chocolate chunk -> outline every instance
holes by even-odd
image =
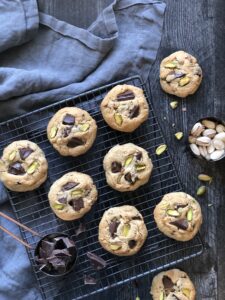
[[[129,117],[132,119],[138,116],[139,114],[140,107],[137,105],[135,105],[130,111]]]
[[[72,129],[72,127],[67,127],[63,129],[62,136],[64,137],[68,137]]]
[[[66,197],[62,197],[58,199],[58,203],[59,202],[63,204],[66,204],[67,202],[67,198]]]
[[[71,138],[67,144],[67,147],[72,148],[82,145],[86,144],[80,139],[75,137],[72,138],[72,140]]]
[[[62,186],[62,190],[65,191],[69,190],[77,186],[79,183],[73,182],[67,182],[66,184]]]
[[[84,284],[93,285],[95,285],[97,283],[97,279],[94,278],[89,275],[86,275],[85,273],[84,278]]]
[[[183,208],[187,207],[189,205],[187,204],[177,204],[176,207],[176,209]]]
[[[142,152],[137,152],[136,155],[135,155],[137,160],[141,160],[142,158]]]
[[[109,225],[109,230],[112,238],[116,237],[115,236],[116,231],[117,233],[117,229],[120,223],[119,221],[115,220],[113,220]]]
[[[63,124],[66,125],[74,125],[75,121],[75,117],[73,115],[67,114],[66,114],[63,119]]]
[[[84,208],[84,203],[83,198],[80,198],[76,199],[72,199],[69,204],[73,207],[75,211],[79,211],[80,209]]]
[[[122,167],[121,163],[115,162],[116,161],[112,162],[111,167],[112,174],[113,173],[117,173],[121,171]]]
[[[168,276],[164,275],[162,279],[163,284],[164,288],[165,289],[171,291],[172,291],[173,287],[174,287],[174,283],[172,281]]]
[[[127,182],[132,183],[132,177],[130,172],[126,174],[125,173],[125,177],[124,175],[126,181],[129,181]]]
[[[118,94],[116,100],[119,101],[125,101],[134,99],[135,97],[134,93],[131,91],[128,90],[122,93]]]
[[[20,162],[16,162],[12,164],[9,167],[8,171],[10,174],[17,175],[21,175],[25,174],[25,171],[21,163]]]
[[[132,217],[132,220],[141,220],[143,219],[139,216],[136,216]]]
[[[137,242],[134,240],[130,240],[128,243],[129,247],[132,249],[136,246]]]
[[[180,78],[185,76],[186,74],[182,72],[177,72],[174,74],[175,78]]]
[[[187,230],[188,228],[188,221],[185,219],[181,219],[174,221],[169,223],[173,225],[174,225],[178,227],[178,229]]]
[[[106,261],[97,255],[91,252],[87,252],[87,255],[92,265],[96,270],[100,270],[106,267],[106,263],[107,265]]]
[[[78,228],[75,232],[75,235],[78,236],[81,234],[86,231],[86,227],[84,223],[80,223]]]
[[[23,148],[19,149],[20,158],[23,160],[24,160],[33,152],[34,152],[31,148],[27,147],[28,148]]]

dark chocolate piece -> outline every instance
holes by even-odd
[[[86,275],[85,273],[84,278],[84,284],[93,285],[95,285],[97,283],[97,279],[90,276],[91,275]]]
[[[135,216],[131,218],[133,219],[131,220],[142,220],[141,216]]]
[[[131,91],[128,90],[122,93],[118,94],[116,100],[119,101],[125,101],[134,99],[135,97],[134,93]]]
[[[75,117],[73,115],[67,114],[66,114],[63,119],[63,124],[66,125],[74,125],[75,121]]]
[[[162,279],[163,284],[164,288],[164,289],[172,291],[171,290],[173,289],[174,285],[174,284],[170,278],[168,276],[164,275]]]
[[[187,204],[177,204],[176,207],[176,209],[183,208],[187,207],[189,205]]]
[[[25,160],[30,154],[34,152],[31,148],[27,147],[28,148],[23,148],[19,149],[20,158],[23,160]]]
[[[59,202],[63,204],[66,204],[67,202],[67,198],[66,197],[62,197],[58,199],[58,203]]]
[[[116,161],[112,162],[111,167],[112,174],[113,173],[117,173],[121,171],[122,167],[121,163],[115,162]]]
[[[21,163],[20,162],[16,162],[12,164],[9,167],[8,171],[10,174],[17,175],[21,175],[25,174],[25,171]]]
[[[115,236],[116,231],[117,233],[117,229],[120,223],[119,221],[115,220],[113,220],[109,225],[109,230],[112,238],[116,237]]]
[[[129,117],[132,119],[138,116],[139,114],[140,107],[137,105],[135,105],[130,111]]]
[[[174,225],[178,227],[178,229],[187,230],[188,228],[188,223],[187,219],[181,219],[177,220],[169,223],[173,225]]]
[[[76,199],[72,199],[69,204],[72,206],[75,211],[79,211],[80,209],[84,208],[84,203],[83,198],[79,197],[81,198]]]
[[[75,235],[78,236],[81,234],[86,231],[86,227],[84,223],[80,223],[78,228],[75,232]]]
[[[68,137],[72,129],[72,127],[65,127],[67,128],[63,128],[62,136],[64,137]]]
[[[132,249],[136,246],[137,242],[134,240],[130,240],[128,243],[129,247]]]
[[[100,270],[106,267],[107,264],[106,261],[97,255],[91,252],[87,252],[87,255],[92,265],[96,270]]]
[[[130,172],[126,174],[125,173],[125,177],[124,175],[126,181],[129,181],[127,182],[132,183],[132,177]]]
[[[79,183],[73,182],[67,182],[66,184],[62,186],[62,190],[65,191],[69,190],[77,186]]]
[[[135,155],[137,160],[141,160],[142,158],[142,152],[137,152],[136,155]]]
[[[70,139],[67,144],[67,147],[72,148],[74,148],[78,146],[86,144],[80,139],[75,137],[74,137]]]

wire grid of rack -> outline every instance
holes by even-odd
[[[44,151],[49,164],[49,175],[47,180],[41,187],[34,191],[25,193],[8,192],[9,198],[17,219],[24,224],[44,235],[54,232],[63,232],[69,234],[76,242],[78,250],[78,259],[74,270],[66,276],[61,278],[54,278],[47,276],[40,271],[34,260],[33,250],[28,250],[28,255],[37,278],[43,299],[82,299],[93,294],[172,265],[200,254],[204,250],[199,235],[189,242],[177,242],[168,238],[157,230],[153,215],[154,206],[161,200],[163,195],[170,192],[183,190],[179,181],[168,151],[159,156],[155,155],[155,149],[161,144],[165,143],[161,130],[146,91],[146,87],[139,76],[135,76],[105,86],[57,103],[0,124],[0,146],[1,152],[6,145],[16,140],[28,139],[38,144]],[[116,257],[102,249],[98,241],[98,225],[104,211],[108,208],[123,204],[134,205],[143,215],[148,231],[148,237],[145,244],[138,254],[132,257]],[[80,221],[68,222],[58,219],[50,209],[47,194],[52,183],[64,174],[73,170],[86,173],[93,177],[99,193],[99,197],[97,202],[89,213],[81,220],[86,226],[86,232],[76,238],[75,231],[79,226]],[[63,157],[58,154],[47,140],[46,129],[49,120],[57,110],[66,106],[76,106],[87,110],[96,121],[98,126],[98,132],[96,140],[91,150],[79,157]],[[122,144],[127,142],[132,142],[146,149],[153,161],[154,169],[149,183],[133,192],[125,193],[120,193],[111,189],[106,183],[102,162],[103,158],[109,149],[117,144]],[[142,88],[149,102],[150,108],[149,119],[132,133],[122,133],[112,130],[103,120],[99,107],[100,103],[108,91],[117,84],[131,84]],[[97,272],[92,268],[86,255],[88,251],[95,253],[107,261],[107,267],[103,270]],[[99,279],[95,286],[84,285],[84,273]],[[22,237],[30,244],[34,246],[37,242],[37,238],[28,233],[21,230]]]

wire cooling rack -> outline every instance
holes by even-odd
[[[161,199],[164,194],[182,190],[181,185],[168,152],[158,157],[155,153],[156,147],[165,142],[150,101],[150,118],[133,133],[122,133],[112,130],[104,121],[99,109],[100,102],[109,90],[115,85],[124,83],[134,85],[142,88],[147,98],[146,88],[140,77],[135,76],[88,92],[73,98],[68,99],[0,124],[0,146],[1,152],[6,145],[16,140],[28,139],[36,143],[43,149],[49,163],[49,175],[47,180],[41,187],[34,191],[25,193],[8,192],[9,198],[17,219],[24,224],[44,235],[54,232],[63,232],[70,235],[76,242],[78,250],[78,258],[74,271],[62,278],[55,279],[47,276],[40,271],[34,260],[33,250],[28,250],[28,255],[36,275],[43,299],[69,300],[74,299],[82,299],[93,294],[172,265],[200,254],[203,248],[199,235],[189,242],[177,242],[168,238],[157,230],[153,215],[154,207]],[[138,254],[132,257],[116,257],[102,249],[98,241],[98,225],[105,209],[122,204],[134,205],[142,214],[148,229],[148,237],[145,244]],[[79,226],[80,221],[66,222],[59,219],[54,215],[49,206],[47,194],[52,183],[64,174],[74,170],[86,173],[92,176],[99,192],[99,199],[92,209],[81,221],[86,224],[86,232],[76,238],[75,231]],[[46,129],[48,122],[55,112],[63,107],[74,105],[88,111],[98,124],[98,134],[92,149],[85,154],[76,158],[60,156],[47,140]],[[118,143],[122,144],[127,142],[132,142],[146,149],[153,161],[154,169],[149,183],[133,192],[125,193],[120,193],[111,189],[106,183],[102,164],[103,158],[109,149]],[[89,250],[107,261],[107,268],[97,272],[92,268],[86,255]],[[84,285],[84,273],[99,279],[95,286]],[[37,242],[37,238],[21,230],[22,237],[30,244],[34,246]]]

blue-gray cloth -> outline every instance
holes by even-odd
[[[112,81],[136,74],[140,74],[146,80],[152,64],[156,56],[161,37],[165,4],[160,1],[144,0],[121,0],[115,1],[101,13],[97,19],[87,30],[76,27],[39,12],[36,0],[0,0],[0,22],[1,26],[0,37],[0,121],[27,112],[44,105],[66,98]],[[24,247],[9,236],[0,231],[1,246],[0,251],[0,300],[16,299],[21,300],[28,300],[41,299]],[[11,216],[12,212],[9,206],[4,188],[0,186],[0,209]],[[19,235],[19,229],[4,219],[0,219],[0,224]]]

